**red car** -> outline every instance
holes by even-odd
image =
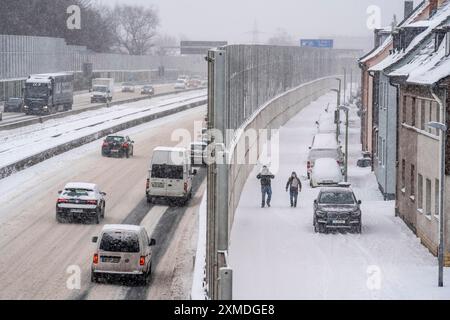
[[[134,154],[134,142],[127,136],[120,136],[116,135],[114,136],[107,136],[103,142],[102,149],[102,156],[116,156],[121,157],[125,156],[128,158]]]

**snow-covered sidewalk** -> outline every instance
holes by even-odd
[[[312,223],[313,213],[313,201],[320,189],[310,189],[308,180],[305,180],[308,148],[317,129],[316,122],[330,102],[330,115],[335,107],[336,94],[327,94],[311,104],[280,129],[280,168],[272,184],[273,191],[272,208],[260,209],[260,186],[256,176],[261,168],[257,166],[250,176],[244,188],[231,232],[230,263],[234,271],[233,299],[450,299],[450,285],[443,288],[437,288],[437,259],[431,255],[418,239],[394,213],[394,202],[384,202],[375,178],[369,168],[356,168],[356,161],[361,155],[359,119],[354,109],[350,113],[349,178],[357,198],[362,200],[362,211],[363,227],[362,234],[314,234]],[[299,208],[290,208],[288,194],[285,190],[286,181],[293,170],[302,176],[303,190],[299,197]],[[450,271],[446,270],[445,278],[450,284]]]

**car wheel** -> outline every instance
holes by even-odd
[[[99,224],[100,222],[101,210],[97,210],[96,214],[94,218],[94,220],[95,224]]]
[[[148,204],[152,204],[153,200],[151,196],[147,196],[147,202]]]
[[[319,231],[317,224],[318,223],[314,223],[314,232],[316,233],[320,232]]]
[[[91,282],[94,283],[98,283],[99,281],[99,276],[93,272],[91,270]]]
[[[104,219],[105,214],[105,210],[106,204],[104,201],[103,206],[101,212],[101,218]]]
[[[63,218],[62,218],[60,214],[56,213],[56,221],[59,223],[63,223],[65,222]]]

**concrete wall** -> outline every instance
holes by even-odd
[[[243,127],[244,131],[250,130],[271,129],[277,129],[284,124],[296,114],[313,101],[336,87],[337,82],[334,78],[324,78],[307,83],[291,90],[273,99],[261,107],[260,112],[246,123]],[[230,158],[233,164],[229,169],[229,192],[228,203],[229,221],[228,225],[230,234],[234,218],[234,214],[239,202],[241,193],[249,175],[252,171],[255,164],[248,164],[248,155],[256,151],[260,156],[263,141],[261,141],[259,135],[254,139],[250,139],[244,134],[242,134],[235,139],[230,147]],[[245,146],[246,164],[237,164],[238,160],[238,148]]]

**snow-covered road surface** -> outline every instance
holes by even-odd
[[[189,237],[196,239],[196,230],[185,231],[188,226],[196,227],[196,223],[184,218],[196,218],[195,212],[200,202],[198,195],[203,193],[200,176],[195,178],[200,190],[186,208],[169,208],[163,204],[148,206],[145,199],[145,186],[152,150],[158,145],[173,146],[177,144],[169,139],[174,130],[182,128],[193,131],[195,121],[202,121],[206,110],[204,106],[174,114],[121,132],[130,136],[135,142],[135,156],[128,159],[105,158],[100,155],[101,140],[94,142],[60,155],[15,174],[0,181],[0,285],[0,299],[125,299],[138,290],[138,298],[158,298],[158,294],[166,295],[175,291],[177,297],[188,298],[191,284],[184,281],[190,276],[176,270],[192,271],[192,255],[196,250]],[[158,251],[164,245],[172,249],[163,251],[159,259],[168,263],[157,264],[153,274],[151,288],[128,287],[116,284],[90,284],[90,265],[94,248],[90,237],[97,235],[104,224],[124,222],[141,224],[161,235],[163,231],[168,240],[164,243],[161,236],[156,237]],[[100,225],[82,224],[58,224],[55,219],[55,203],[58,191],[69,181],[95,182],[107,193],[105,218]],[[78,266],[81,271],[81,288],[70,289],[65,285],[70,275],[67,271],[68,266]],[[164,223],[180,220],[178,226]],[[170,236],[181,241],[172,244]]]
[[[106,108],[84,112],[79,114],[47,121],[41,124],[37,124],[5,131],[0,131],[0,167],[2,167],[56,146],[66,143],[77,138],[82,137],[109,127],[161,111],[175,108],[183,104],[205,100],[205,91],[200,91],[196,92],[188,92],[177,95],[172,95]]]
[[[306,174],[306,159],[313,136],[317,131],[316,122],[330,102],[330,117],[335,107],[336,94],[327,94],[311,104],[288,122],[280,131],[280,169],[272,183],[273,193],[271,208],[260,209],[260,187],[256,176],[261,168],[257,166],[247,180],[236,214],[231,234],[230,261],[233,272],[233,299],[450,299],[450,286],[437,288],[437,259],[421,244],[419,240],[394,213],[394,202],[384,202],[374,177],[369,168],[356,168],[356,161],[361,155],[359,120],[354,109],[350,112],[349,178],[357,198],[362,200],[362,234],[316,234],[313,230],[313,201],[320,189],[310,189]],[[285,183],[293,170],[302,176],[303,192],[299,195],[299,208],[290,208],[288,195],[285,191]],[[446,280],[450,282],[450,272],[446,269]]]

